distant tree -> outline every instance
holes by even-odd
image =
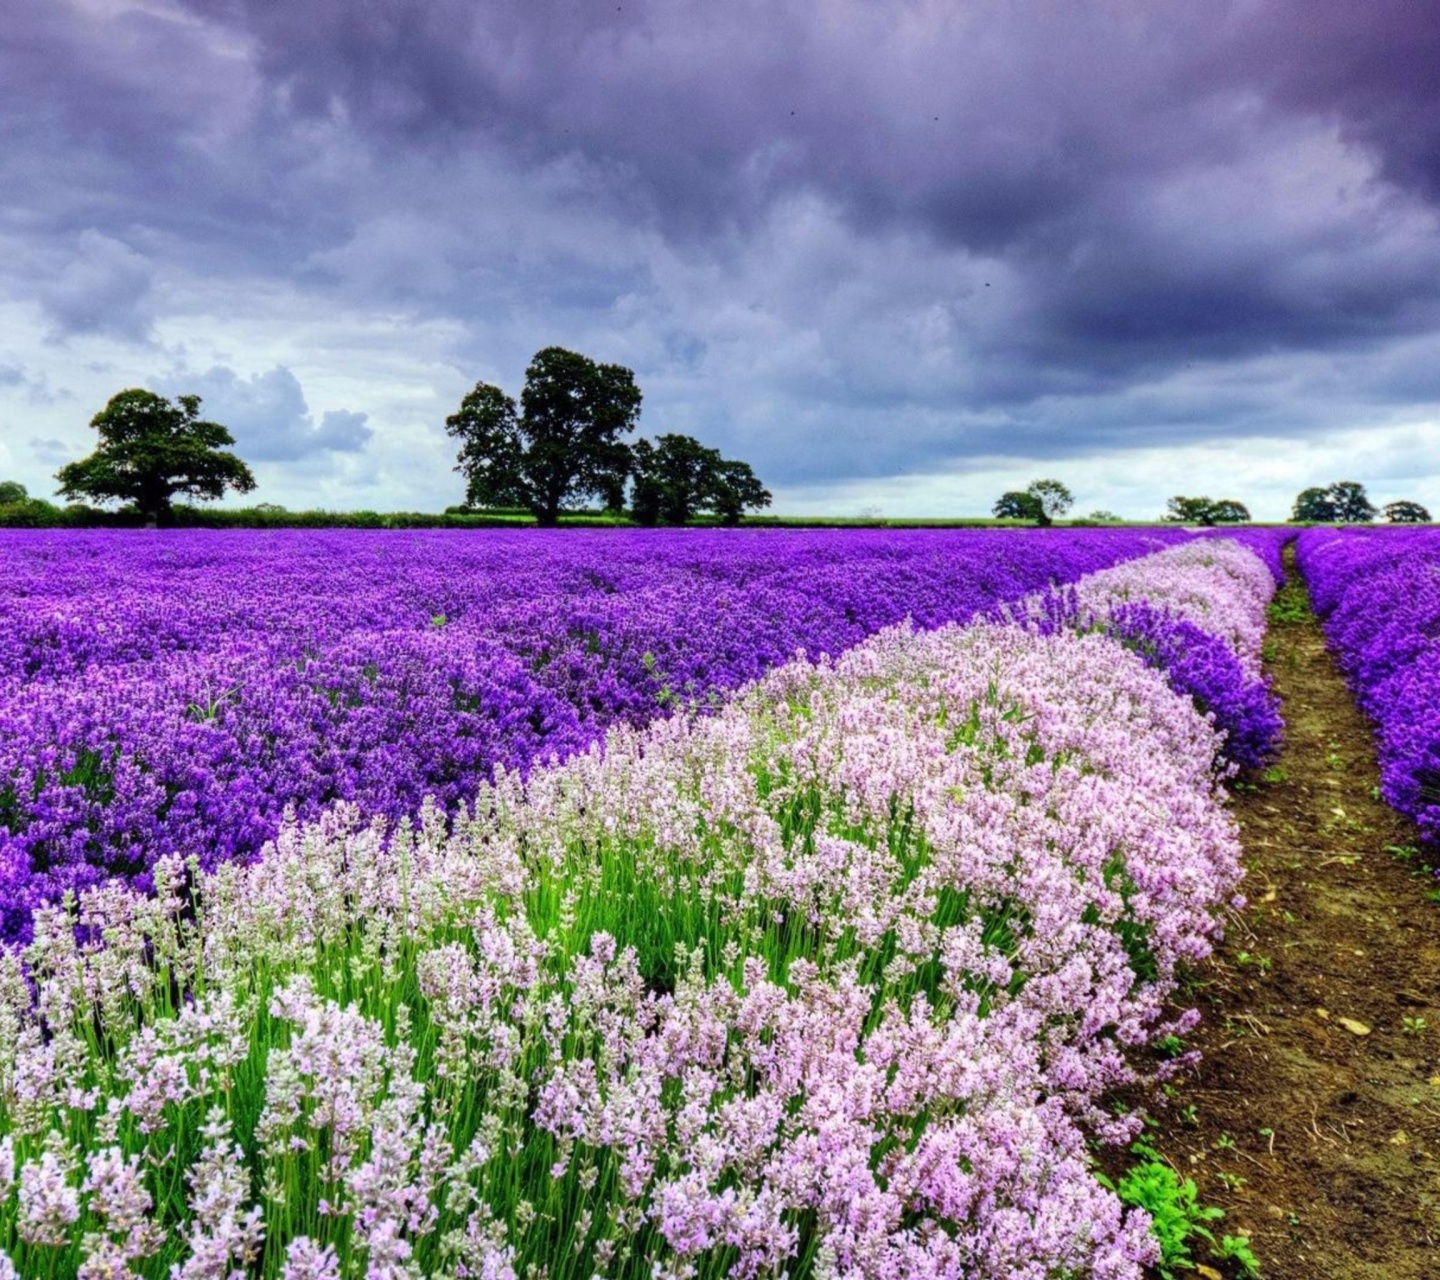
[[[1383,509],[1386,520],[1391,523],[1402,524],[1410,524],[1431,523],[1431,516],[1427,508],[1416,502],[1404,500],[1387,503]]]
[[[769,506],[771,495],[760,483],[747,463],[724,459],[719,452],[686,435],[667,433],[657,437],[655,443],[642,439],[632,448],[632,512],[638,523],[683,525],[702,510],[716,514],[727,524],[737,524],[746,508]]]
[[[1363,485],[1353,481],[1338,481],[1325,488],[1314,487],[1304,490],[1297,496],[1291,517],[1291,522],[1332,523],[1343,524],[1366,523],[1374,520],[1377,510],[1368,499]]]
[[[1062,482],[1052,479],[1033,480],[1025,491],[1010,491],[1002,495],[991,510],[997,518],[1032,520],[1040,526],[1052,525],[1054,518],[1068,510],[1073,503],[1073,495]]]
[[[1104,509],[1098,509],[1088,514],[1087,519],[1095,524],[1114,524],[1123,523],[1123,517],[1111,511]]]
[[[1331,485],[1330,490],[1334,504],[1337,521],[1341,523],[1366,523],[1374,520],[1378,511],[1369,500],[1363,485],[1353,481],[1340,481]]]
[[[772,495],[756,476],[749,464],[736,460],[723,460],[718,471],[711,505],[725,526],[737,525],[745,511],[771,506]]]
[[[1060,481],[1053,479],[1039,479],[1032,482],[1026,490],[1040,503],[1041,515],[1039,521],[1040,525],[1050,525],[1056,517],[1064,514],[1073,504],[1074,499],[1070,490]]]
[[[1250,512],[1244,504],[1232,499],[1220,499],[1215,502],[1211,512],[1212,524],[1236,524],[1249,522],[1251,518]]]
[[[1291,522],[1331,523],[1336,521],[1335,505],[1328,489],[1321,487],[1311,487],[1302,491],[1296,498],[1290,518]]]
[[[999,498],[992,508],[992,515],[1001,519],[1029,520],[1040,524],[1044,517],[1043,507],[1039,499],[1027,491],[1008,491]]]
[[[1213,500],[1208,497],[1189,497],[1178,495],[1167,500],[1167,511],[1163,517],[1164,521],[1191,524],[1212,524],[1210,519]]]
[[[631,467],[631,450],[619,437],[634,429],[643,398],[631,370],[615,364],[603,364],[556,346],[538,351],[528,367],[518,415],[515,402],[496,386],[479,382],[445,423],[448,434],[462,441],[456,469],[466,477],[468,506],[527,508],[541,526],[556,526],[563,508],[587,497],[598,497],[608,508],[622,505],[625,479]]]
[[[223,425],[199,419],[200,396],[180,395],[175,403],[144,389],[127,389],[114,396],[89,424],[99,433],[100,445],[89,457],[63,466],[56,475],[61,496],[130,503],[151,525],[170,519],[173,498],[177,494],[200,500],[219,499],[228,488],[247,493],[256,487],[250,468],[223,446],[234,445],[234,438]]]
[[[1200,525],[1210,527],[1221,524],[1246,522],[1251,518],[1248,509],[1241,503],[1232,499],[1214,500],[1208,497],[1195,497],[1175,496],[1168,500],[1166,515],[1162,518],[1166,521]]]
[[[9,505],[27,501],[28,493],[24,485],[14,481],[0,481],[0,505]]]

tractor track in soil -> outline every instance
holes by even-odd
[[[1440,1275],[1440,905],[1426,897],[1433,884],[1414,857],[1415,827],[1378,799],[1379,776],[1371,732],[1328,652],[1318,622],[1306,607],[1303,618],[1271,621],[1265,664],[1283,704],[1287,742],[1270,780],[1238,786],[1233,800],[1246,854],[1248,906],[1228,923],[1226,941],[1188,990],[1204,1019],[1189,1041],[1203,1059],[1175,1079],[1169,1104],[1157,1108],[1153,1143],[1181,1174],[1195,1179],[1203,1200],[1225,1209],[1224,1232],[1248,1235],[1266,1280],[1433,1280]],[[1300,582],[1290,554],[1291,599]]]

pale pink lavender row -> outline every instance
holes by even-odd
[[[1374,725],[1382,774],[1382,790],[1387,802],[1416,820],[1427,843],[1440,846],[1440,528],[1312,529],[1300,534],[1297,558],[1331,647],[1360,704]]]
[[[835,654],[905,617],[932,628],[1185,538],[1178,530],[386,532],[6,531],[0,539],[0,934],[22,936],[33,904],[116,874],[144,883],[157,856],[197,854],[205,865],[254,855],[276,834],[286,807],[309,819],[341,800],[394,820],[433,796],[452,809],[498,766],[515,769],[586,747],[614,724],[640,725],[680,704],[708,704],[800,651]]]

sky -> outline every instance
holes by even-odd
[[[645,399],[637,435],[681,431],[752,465],[784,514],[980,516],[1003,491],[1052,475],[1075,491],[1076,509],[1153,519],[1174,493],[1238,498],[1260,519],[1284,519],[1298,489],[1353,478],[1378,502],[1409,497],[1440,511],[1440,34],[1430,0],[263,0],[47,0],[6,6],[0,44],[0,475],[49,497],[56,468],[95,447],[89,420],[122,387],[202,395],[204,416],[227,424],[260,485],[248,499],[299,508],[440,510],[464,497],[444,419],[480,380],[518,395],[533,352],[554,344],[633,369]]]

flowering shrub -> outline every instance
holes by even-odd
[[[1225,759],[1242,768],[1256,769],[1274,759],[1284,730],[1278,703],[1265,677],[1250,674],[1239,656],[1222,638],[1143,600],[1119,606],[1110,614],[1108,626],[1113,636],[1138,653],[1147,664],[1161,669],[1175,692],[1189,696],[1201,712],[1209,715],[1223,736],[1220,749]]]
[[[1173,690],[1190,698],[1222,733],[1220,752],[1226,761],[1243,768],[1258,768],[1276,755],[1284,729],[1277,700],[1258,664],[1268,602],[1274,594],[1276,579],[1249,550],[1228,539],[1191,542],[1084,578],[1080,582],[995,610],[991,616],[1018,619],[1044,634],[1065,630],[1104,630],[1164,673]],[[1216,573],[1227,577],[1226,590],[1214,590]]]
[[[1375,726],[1385,800],[1417,821],[1423,838],[1432,846],[1440,843],[1440,658],[1440,531],[1431,528],[1317,529],[1304,530],[1297,545],[1298,560],[1331,647],[1360,704]]]
[[[1213,768],[1217,730],[1153,668],[1102,631],[1050,633],[986,622],[921,632],[894,626],[834,658],[784,663],[715,714],[623,726],[561,765],[496,772],[453,822],[436,806],[393,827],[342,802],[312,823],[287,822],[264,859],[206,867],[161,857],[150,896],[116,879],[85,890],[74,905],[39,906],[29,946],[0,953],[0,1249],[17,1274],[208,1277],[610,1276],[1093,1277],[1134,1280],[1156,1255],[1144,1213],[1125,1209],[1091,1172],[1086,1136],[1124,1141],[1133,1127],[1100,1106],[1106,1092],[1135,1078],[1131,1050],[1189,1025],[1164,1017],[1179,969],[1206,957],[1240,879],[1237,842]],[[1239,619],[1242,582],[1212,560],[1216,617]]]
[[[451,811],[499,766],[512,771],[584,748],[615,724],[641,725],[682,705],[708,705],[796,653],[837,653],[908,616],[920,627],[936,626],[1181,538],[1177,531],[1115,530],[728,531],[314,532],[0,532],[0,888],[0,938],[24,938],[32,906],[118,874],[144,887],[157,857],[198,855],[203,866],[255,855],[277,833],[287,807],[305,821],[340,800],[395,822],[432,797]]]

